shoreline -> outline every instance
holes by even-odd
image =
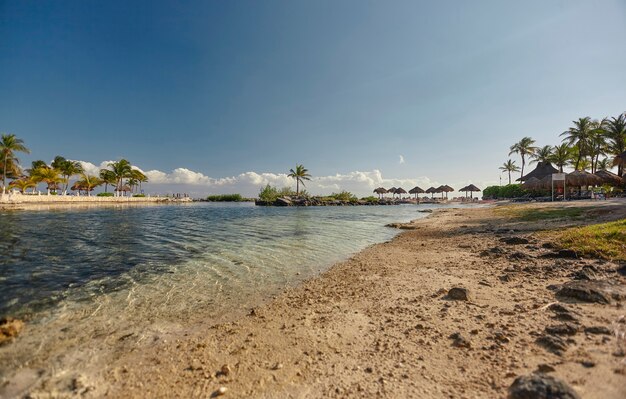
[[[154,204],[177,203],[185,203],[192,201],[188,198],[180,198],[182,199],[163,197],[109,197],[87,196],[37,195],[0,195],[0,210],[48,209],[47,207],[63,208],[65,207],[122,205],[133,204]]]
[[[619,398],[626,383],[624,363],[610,353],[620,344],[618,338],[577,332],[562,355],[551,354],[533,341],[552,320],[545,307],[556,300],[547,286],[568,282],[571,271],[592,266],[605,275],[616,265],[594,260],[562,260],[544,259],[538,231],[563,225],[571,221],[522,223],[506,220],[494,211],[500,207],[438,209],[431,216],[398,226],[404,230],[391,240],[368,247],[316,277],[306,280],[233,322],[185,329],[179,334],[138,351],[130,349],[101,371],[47,383],[69,393],[80,391],[87,396],[134,397],[209,396],[226,387],[228,397],[356,397],[377,395],[387,397],[505,397],[507,388],[516,376],[528,374],[541,365],[556,370],[550,374],[560,377],[586,398]],[[571,304],[572,310],[583,326],[613,326],[624,310],[616,304]],[[456,285],[469,289],[471,302],[446,300],[446,291]],[[534,249],[500,244],[501,238],[526,236]],[[618,210],[600,218],[626,217],[626,203],[592,203]],[[457,332],[469,345],[456,346],[449,337]],[[503,248],[504,253],[482,255],[495,246]],[[581,361],[593,361],[593,367],[581,366]],[[534,268],[526,273],[522,267]],[[35,389],[40,394],[50,391]]]

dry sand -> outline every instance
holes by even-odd
[[[514,379],[540,368],[568,383],[582,398],[624,398],[626,394],[626,363],[623,356],[625,326],[623,302],[612,299],[610,304],[564,301],[574,321],[546,335],[545,327],[565,325],[550,305],[558,301],[552,286],[572,281],[572,273],[583,269],[594,278],[618,282],[617,293],[625,286],[626,279],[615,271],[620,265],[601,260],[540,257],[554,250],[541,247],[545,240],[537,230],[626,217],[626,202],[610,201],[590,205],[604,207],[593,218],[522,223],[505,217],[492,208],[439,210],[429,217],[401,227],[408,229],[389,242],[372,246],[316,278],[287,291],[234,322],[190,329],[186,334],[157,342],[153,347],[125,353],[98,374],[78,376],[59,395],[123,397],[280,397],[503,398]],[[535,341],[542,336],[564,345],[560,354],[551,353]],[[453,286],[469,289],[470,301],[449,299],[446,294]],[[526,237],[528,244],[504,244],[501,238]],[[52,388],[43,386],[32,392],[32,397],[46,397]],[[608,334],[598,334],[603,329],[584,331],[591,326],[608,328]]]

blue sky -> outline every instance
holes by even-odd
[[[577,1],[573,0],[501,1],[180,1],[176,2],[58,1],[0,1],[0,131],[14,133],[23,138],[33,152],[21,160],[51,159],[57,154],[95,164],[123,157],[154,175],[167,191],[180,189],[200,193],[238,190],[257,192],[260,182],[283,182],[281,174],[300,162],[322,180],[313,185],[319,191],[347,188],[363,193],[376,183],[462,184],[498,182],[498,166],[508,159],[508,147],[523,136],[534,137],[539,145],[554,144],[573,119],[584,116],[598,118],[626,111],[626,3],[622,0]],[[271,180],[241,178],[250,172]],[[370,181],[362,176],[382,176],[383,181]]]

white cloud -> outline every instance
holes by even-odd
[[[145,192],[155,194],[178,193],[187,193],[193,197],[200,197],[209,194],[232,193],[240,193],[245,196],[254,197],[262,187],[268,184],[279,187],[289,186],[295,189],[295,182],[284,173],[279,174],[266,172],[262,173],[251,171],[228,177],[216,178],[185,168],[177,168],[168,173],[158,170],[144,171],[149,180],[144,186]],[[352,192],[360,196],[371,195],[373,190],[378,187],[402,187],[407,191],[416,186],[426,189],[432,186],[436,187],[446,183],[456,188],[473,183],[483,188],[488,184],[493,184],[496,182],[467,181],[451,182],[440,182],[425,176],[408,179],[389,178],[384,176],[381,171],[376,169],[369,171],[355,171],[341,174],[313,177],[311,181],[306,181],[306,189],[309,193],[322,195],[345,190]],[[87,173],[97,175],[102,168],[106,168],[111,161],[105,161],[97,165],[89,162],[79,161]]]
[[[403,155],[399,155],[399,164],[403,164],[405,163],[405,159]]]

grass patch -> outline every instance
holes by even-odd
[[[583,227],[576,227],[567,229],[562,232],[552,232],[548,235],[556,241],[559,246],[567,249],[571,249],[584,256],[594,257],[616,261],[626,261],[626,219],[623,219],[613,222],[591,225]]]
[[[572,218],[579,218],[584,215],[587,209],[580,207],[556,208],[538,208],[532,207],[532,208],[507,206],[497,209],[497,212],[504,216],[518,219],[522,221],[535,221],[548,220]]]

